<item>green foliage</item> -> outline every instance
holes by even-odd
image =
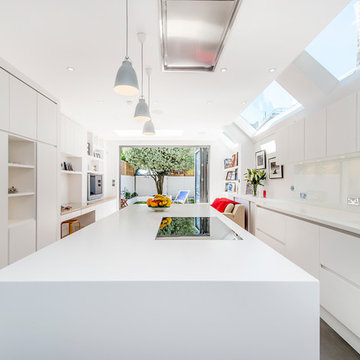
[[[194,223],[194,218],[172,218],[172,222],[168,225],[166,226],[158,232],[158,236],[167,236],[174,235],[186,236],[197,235],[199,230],[195,228]]]
[[[122,161],[126,161],[126,157],[124,152],[122,148],[121,151],[121,159]]]
[[[153,172],[166,172],[171,170],[182,171],[191,170],[194,166],[194,151],[192,148],[160,147],[143,147],[139,148],[129,148],[124,155],[127,162],[128,162],[136,169],[147,169]]]
[[[247,173],[244,174],[247,181],[247,182],[257,186],[258,185],[262,186],[264,185],[260,182],[266,179],[266,172],[265,170],[251,169],[247,169]]]
[[[158,194],[162,194],[164,177],[168,171],[172,170],[179,171],[186,171],[194,168],[194,148],[162,147],[141,147],[139,148],[128,148],[124,154],[126,161],[132,165],[136,169],[146,169],[151,171],[151,176],[155,182]]]

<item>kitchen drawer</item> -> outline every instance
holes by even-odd
[[[283,255],[285,255],[285,245],[281,242],[276,239],[273,238],[262,232],[261,230],[257,229],[256,228],[256,232],[255,236],[269,246],[278,252]]]
[[[330,269],[360,286],[360,263],[359,259],[360,249],[360,237],[350,235],[337,231],[322,227],[320,227],[320,263]]]
[[[344,325],[353,332],[356,336],[360,337],[360,288],[355,285],[350,283],[333,273],[327,270],[322,268],[320,272],[321,305]]]
[[[256,227],[264,233],[278,240],[284,244],[286,243],[285,238],[285,230],[286,216],[279,213],[268,210],[258,207],[257,210],[257,216]]]

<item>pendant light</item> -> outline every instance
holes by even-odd
[[[128,0],[126,0],[126,54],[125,59],[122,64],[117,73],[114,86],[114,91],[121,95],[126,96],[136,96],[139,92],[139,87],[136,73],[129,58],[128,53]]]
[[[143,77],[143,68],[144,66],[143,61],[144,57],[143,54],[143,47],[145,40],[146,36],[145,33],[139,33],[137,34],[140,44],[141,42],[141,93],[138,104],[137,105],[135,110],[134,119],[140,121],[147,121],[151,119],[148,106],[146,102],[144,97],[144,93],[143,84],[144,84]]]
[[[143,134],[146,135],[155,135],[155,130],[154,125],[150,117],[150,120],[149,120],[144,123],[143,130]],[[150,94],[150,84],[151,68],[147,68],[146,70],[148,77],[148,102],[149,114],[150,112],[150,105],[151,101]]]

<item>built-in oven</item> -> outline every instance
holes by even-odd
[[[89,173],[88,176],[88,186],[87,184],[88,191],[87,200],[90,201],[101,199],[103,196],[103,176]]]

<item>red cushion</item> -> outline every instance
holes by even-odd
[[[220,212],[223,213],[227,205],[231,203],[234,204],[239,204],[239,203],[229,199],[225,198],[218,198],[214,200],[214,202],[210,205],[214,208]]]

